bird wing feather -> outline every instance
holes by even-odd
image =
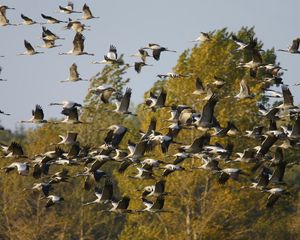
[[[119,112],[127,112],[129,107],[130,101],[132,90],[131,88],[127,88],[125,93],[121,100],[120,105],[118,109]]]

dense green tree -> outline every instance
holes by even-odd
[[[175,194],[175,196],[166,196],[166,209],[173,211],[173,213],[139,216],[129,216],[126,226],[121,235],[121,239],[238,239],[281,239],[288,238],[292,239],[296,236],[295,225],[291,229],[289,221],[296,216],[299,186],[299,180],[290,180],[292,196],[280,199],[274,211],[269,211],[265,208],[267,193],[243,190],[241,186],[251,184],[247,177],[240,182],[232,182],[222,187],[217,182],[217,174],[213,174],[203,170],[195,170],[191,172],[180,172],[167,177],[167,190]],[[226,125],[227,121],[232,121],[240,130],[240,134],[237,138],[223,139],[212,138],[211,143],[217,141],[223,143],[234,142],[234,152],[240,152],[247,148],[259,145],[260,141],[250,140],[241,136],[246,129],[250,129],[258,124],[267,127],[269,123],[258,115],[257,101],[266,103],[269,100],[260,96],[263,83],[262,78],[268,75],[263,71],[259,70],[256,78],[251,77],[248,70],[236,67],[240,61],[251,61],[251,56],[246,52],[233,52],[238,47],[231,39],[231,34],[225,28],[213,33],[211,40],[200,44],[184,51],[179,58],[177,65],[173,68],[174,72],[188,76],[180,78],[171,78],[167,80],[158,80],[150,91],[160,91],[163,87],[167,92],[167,105],[178,104],[185,104],[193,107],[199,113],[205,103],[199,96],[191,94],[195,89],[195,81],[198,76],[205,86],[211,86],[220,98],[215,110],[215,115],[222,126]],[[141,120],[141,128],[146,129],[152,117],[156,116],[159,120],[157,130],[167,127],[169,123],[163,120],[169,118],[168,109],[160,109],[154,113],[148,111],[146,105],[139,105],[138,113]],[[255,96],[253,99],[236,100],[233,96],[239,92],[239,84],[242,79],[246,80]],[[192,142],[195,137],[201,136],[203,132],[196,130],[182,130],[176,140],[188,144]],[[163,155],[159,148],[150,155],[167,162],[171,162],[172,154],[177,153],[176,146],[172,146],[167,155]],[[238,37],[247,41],[255,37],[253,28],[243,28],[237,33]],[[262,52],[263,63],[276,63],[276,57],[273,49]],[[202,165],[199,159],[188,159],[182,165],[187,169]],[[226,82],[222,88],[213,87],[214,75],[223,78]],[[251,174],[249,164],[229,164],[229,166],[239,166]],[[299,169],[293,166],[293,170],[287,169],[287,177],[295,174],[295,170],[299,175]],[[298,156],[300,152],[294,152],[294,157]],[[262,43],[258,42],[258,47],[262,47]],[[147,91],[145,98],[150,95]],[[226,166],[222,163],[221,168]],[[287,156],[290,151],[286,151]]]
[[[41,200],[42,195],[31,191],[23,191],[23,189],[32,187],[33,183],[38,182],[47,181],[47,176],[43,179],[35,179],[30,176],[26,177],[21,177],[15,172],[1,176],[0,181],[2,191],[0,200],[1,210],[1,223],[0,235],[2,239],[45,239],[45,235],[49,239],[115,239],[121,230],[125,220],[124,216],[120,216],[110,215],[100,210],[108,207],[94,206],[86,207],[82,206],[83,202],[92,201],[95,197],[93,188],[89,191],[83,190],[84,182],[83,178],[72,178],[79,172],[85,171],[83,166],[66,167],[71,177],[68,183],[64,183],[54,186],[54,194],[65,197],[65,204],[60,205],[55,208],[45,209],[46,200]],[[77,131],[79,134],[79,140],[82,146],[88,145],[92,148],[96,148],[103,144],[103,139],[107,132],[99,129],[104,129],[113,124],[123,124],[132,129],[128,135],[134,134],[135,122],[113,113],[106,112],[106,109],[113,108],[112,104],[101,104],[100,100],[88,91],[81,114],[81,121],[88,123],[75,125],[65,124],[52,124],[53,119],[48,123],[33,129],[29,129],[25,133],[22,128],[14,133],[6,132],[1,135],[3,142],[9,144],[13,139],[21,143],[27,157],[32,158],[37,155],[55,149],[55,143],[59,142],[59,135],[64,135],[69,131]],[[126,72],[127,66],[105,66],[101,72],[91,79],[89,90],[103,84],[110,84],[122,94],[125,84],[130,80],[123,77]],[[118,185],[111,173],[114,166],[104,166],[103,170],[109,174],[113,180],[116,194],[118,191]],[[13,162],[18,161],[22,162],[28,159],[1,159],[1,167],[6,166]],[[51,166],[49,175],[61,170],[62,166]],[[70,148],[65,146],[61,146],[66,152]],[[24,135],[24,141],[20,138]]]
[[[300,185],[299,166],[287,167],[285,179],[288,190],[291,194],[280,199],[273,209],[266,209],[267,193],[243,188],[250,185],[249,177],[242,177],[240,181],[229,180],[225,185],[219,185],[217,181],[218,175],[207,171],[193,168],[201,165],[203,161],[192,157],[181,164],[187,171],[176,172],[166,177],[166,191],[171,193],[166,197],[165,208],[169,212],[161,213],[134,212],[130,214],[118,214],[101,211],[109,208],[108,204],[88,206],[81,205],[96,198],[92,189],[86,192],[83,187],[85,179],[73,176],[84,170],[83,164],[63,167],[68,169],[71,177],[68,182],[55,185],[53,193],[65,197],[65,203],[45,209],[46,199],[41,199],[42,194],[23,189],[31,188],[34,183],[48,180],[47,178],[35,179],[31,176],[21,176],[14,172],[0,174],[0,239],[144,239],[295,239],[299,239],[299,191]],[[211,142],[234,143],[234,152],[259,145],[261,141],[245,139],[242,134],[245,130],[250,129],[258,123],[267,126],[268,122],[258,115],[257,102],[267,103],[268,99],[261,97],[262,78],[267,74],[259,69],[256,78],[251,77],[248,70],[236,67],[239,62],[252,60],[249,52],[233,52],[237,47],[226,28],[213,33],[210,41],[204,42],[184,51],[180,56],[173,71],[188,77],[158,80],[150,91],[160,91],[163,87],[167,93],[167,105],[178,104],[186,104],[193,107],[196,111],[201,111],[205,102],[198,96],[192,94],[195,88],[195,80],[198,76],[205,86],[211,86],[219,98],[215,111],[215,115],[223,127],[229,121],[233,121],[240,130],[241,135],[235,138],[211,139]],[[138,117],[124,116],[107,111],[113,109],[113,104],[103,104],[90,90],[104,84],[111,84],[119,93],[123,92],[127,82],[126,74],[127,65],[113,65],[104,67],[100,73],[93,77],[81,111],[81,120],[86,124],[69,125],[49,123],[25,132],[21,129],[15,133],[7,132],[0,132],[1,141],[7,144],[13,140],[17,140],[23,144],[27,158],[9,159],[2,157],[0,161],[0,169],[15,161],[30,161],[36,155],[53,149],[59,140],[58,135],[71,130],[78,132],[81,146],[87,145],[96,150],[102,145],[107,131],[99,131],[115,124],[121,124],[129,129],[120,145],[120,149],[126,149],[126,144],[129,139],[136,143],[140,137],[139,130],[146,131],[152,116],[158,119],[157,130],[166,133],[163,129],[168,126],[169,108],[164,108],[152,113],[144,104],[138,105],[137,113]],[[117,172],[120,163],[108,162],[101,167],[113,181],[114,194],[117,198],[126,195],[131,197],[129,208],[135,210],[143,209],[140,190],[160,179],[163,170],[159,169],[155,170],[156,180],[135,180],[128,177],[135,174],[137,166],[130,166],[123,175]],[[171,144],[168,154],[163,154],[158,147],[145,154],[145,158],[155,158],[170,164],[174,158],[173,154],[177,152],[177,145]],[[237,100],[232,97],[239,91],[239,84],[242,79],[246,80],[255,96],[253,99]],[[194,138],[205,133],[195,129],[187,129],[181,131],[175,141],[190,144]],[[238,37],[247,41],[255,36],[253,28],[243,28],[237,33]],[[262,53],[263,63],[276,63],[276,56],[273,48]],[[299,151],[284,150],[285,158],[290,163],[298,161]],[[249,164],[221,164],[221,168],[228,166],[236,166],[241,168],[254,178]],[[213,87],[214,75],[226,79],[226,84],[221,88]],[[63,166],[51,166],[50,175],[61,170]],[[258,47],[263,47],[262,43],[258,41]],[[145,92],[145,98],[149,97],[149,92]],[[61,146],[67,151],[69,147]],[[98,186],[103,186],[103,181]]]

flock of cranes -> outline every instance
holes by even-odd
[[[168,176],[176,172],[202,169],[217,175],[219,184],[225,184],[230,178],[237,181],[243,177],[249,179],[250,173],[242,169],[235,167],[235,163],[254,164],[256,179],[251,178],[252,183],[245,187],[269,193],[266,203],[266,207],[271,208],[281,196],[290,193],[283,187],[285,168],[297,164],[297,162],[288,163],[284,158],[284,149],[297,147],[300,136],[300,127],[299,108],[294,105],[293,97],[288,87],[284,85],[280,76],[281,66],[263,63],[260,53],[264,50],[259,49],[256,39],[251,39],[247,42],[243,41],[233,34],[231,38],[237,47],[232,54],[242,51],[250,51],[253,59],[249,62],[238,62],[236,68],[248,68],[251,76],[255,78],[257,70],[262,69],[273,77],[264,79],[265,87],[264,92],[265,96],[279,98],[283,98],[283,103],[269,110],[260,104],[259,109],[261,117],[270,120],[270,129],[263,133],[263,126],[257,126],[243,134],[235,124],[229,121],[226,127],[221,127],[214,113],[215,106],[222,100],[210,86],[204,86],[200,78],[195,79],[195,90],[191,95],[199,96],[202,101],[206,101],[201,111],[195,110],[192,106],[182,105],[174,105],[168,106],[166,103],[168,91],[163,89],[158,93],[151,92],[144,104],[154,112],[164,108],[169,110],[171,116],[167,121],[171,123],[166,134],[159,132],[156,128],[157,121],[162,119],[152,118],[147,131],[142,134],[138,143],[128,142],[128,151],[120,150],[119,146],[128,129],[121,125],[113,125],[106,129],[100,129],[107,132],[103,145],[97,148],[92,148],[80,144],[77,139],[78,133],[69,131],[66,136],[60,135],[61,142],[54,144],[54,150],[32,157],[26,156],[20,144],[13,142],[8,146],[1,144],[2,151],[6,158],[12,158],[17,160],[1,169],[6,173],[16,170],[21,175],[26,176],[31,175],[36,179],[47,179],[47,181],[36,183],[26,190],[42,192],[47,202],[44,207],[49,207],[67,200],[60,196],[55,195],[55,189],[58,185],[79,177],[84,177],[84,189],[89,190],[94,186],[95,200],[83,203],[83,207],[93,204],[106,204],[110,203],[112,207],[106,211],[123,213],[144,212],[170,212],[164,206],[165,200],[173,194],[165,191]],[[122,174],[130,167],[138,169],[136,175],[128,177],[140,180],[143,186],[143,179],[155,179],[153,185],[142,187],[141,192],[141,198],[145,208],[141,210],[130,210],[130,196],[116,197],[114,193],[114,185],[108,174],[100,169],[103,165],[111,162],[119,162],[118,172]],[[76,31],[71,51],[59,55],[95,55],[85,51],[83,32],[91,28],[77,20],[62,21],[41,13],[42,18],[48,21],[44,23],[39,23],[21,13],[24,25],[41,24],[67,24],[64,28]],[[37,103],[30,119],[21,121],[23,123],[52,124],[90,124],[80,121],[79,109],[84,107],[79,103],[68,101],[49,104],[62,106],[62,114],[67,117],[59,122],[50,122],[45,119],[42,107]],[[147,58],[153,58],[158,61],[162,52],[176,52],[158,44],[149,43],[148,45],[139,49],[137,54],[131,55],[142,59],[132,66],[139,74],[143,66],[149,66],[146,62]],[[238,154],[238,158],[234,158],[234,147],[230,140],[231,136],[239,135],[261,141],[261,144],[253,149],[245,148],[243,152]],[[127,87],[125,93],[116,99],[116,109],[106,111],[116,114],[137,116],[129,110],[132,89]],[[111,103],[113,97],[118,91],[111,85],[102,85],[90,90],[104,104]],[[172,163],[160,160],[145,157],[146,152],[149,156],[157,145],[164,154],[168,154],[170,146],[180,145],[177,149]],[[197,129],[206,133],[194,139],[192,143],[187,145],[177,142],[176,138],[180,131],[187,131],[191,129]],[[116,46],[111,45],[103,60],[92,63],[97,64],[125,64],[122,58],[118,55]],[[73,5],[70,1],[66,7],[59,6],[59,12],[67,14],[83,13],[82,20],[98,18],[93,15],[86,3],[81,11],[75,11]],[[241,80],[239,93],[231,93],[227,96],[237,101],[255,97],[245,80]],[[43,25],[42,39],[45,44],[41,47],[48,48],[60,47],[54,43],[62,39]],[[60,82],[68,82],[87,81],[79,76],[76,63],[71,65],[69,78]],[[12,25],[6,15],[6,11],[12,8],[0,4],[0,26]],[[196,158],[203,162],[201,166],[190,169],[183,168],[180,164],[190,158]],[[84,165],[83,171],[76,174],[72,179],[67,169],[68,165]],[[28,41],[24,40],[26,51],[20,55],[34,55],[43,53],[36,50]],[[300,39],[296,38],[287,50],[279,50],[294,54],[298,52]],[[157,77],[164,79],[173,78],[184,78],[190,76],[175,73],[157,74]],[[292,127],[285,126],[277,127],[276,121],[288,118],[295,119]],[[210,144],[211,138],[225,138],[229,139],[226,148],[219,144]],[[206,41],[210,41],[213,35],[202,32],[195,41],[202,43]],[[226,84],[226,80],[216,76],[211,84],[220,87]],[[51,175],[51,170],[52,165],[64,165],[62,170]],[[268,88],[274,84],[282,84],[282,92],[277,92]],[[277,144],[274,157],[269,151],[280,140],[282,144]],[[62,150],[61,145],[70,147],[68,153]],[[1,110],[0,114],[9,115]],[[102,189],[97,186],[101,184]]]

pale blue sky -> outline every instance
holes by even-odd
[[[300,37],[300,31],[297,26],[299,17],[300,1],[294,0],[254,0],[250,1],[236,0],[159,0],[146,1],[138,0],[115,0],[107,1],[85,0],[74,0],[75,10],[80,10],[85,2],[90,6],[94,15],[101,18],[85,22],[92,27],[92,31],[83,32],[86,37],[85,45],[86,51],[96,53],[95,57],[87,56],[59,56],[57,52],[65,52],[71,50],[74,32],[62,30],[63,25],[45,25],[53,32],[67,39],[56,43],[64,44],[61,48],[45,49],[46,54],[34,56],[16,56],[17,53],[24,52],[24,38],[36,46],[41,44],[41,25],[9,27],[0,27],[0,55],[5,55],[5,58],[0,58],[0,66],[4,67],[0,77],[8,79],[8,82],[0,82],[0,109],[13,115],[7,117],[0,115],[1,124],[7,128],[13,129],[19,120],[29,119],[35,104],[40,104],[44,109],[46,119],[53,117],[61,117],[59,107],[48,107],[49,102],[64,100],[72,100],[82,102],[88,88],[88,82],[68,83],[62,84],[58,81],[68,78],[68,68],[73,62],[77,63],[79,72],[84,79],[95,75],[103,66],[90,64],[95,60],[101,60],[111,44],[116,45],[119,53],[124,53],[126,62],[133,63],[134,59],[127,56],[137,52],[138,48],[144,46],[150,42],[158,43],[171,49],[177,50],[177,53],[163,53],[160,61],[149,61],[155,67],[145,67],[139,75],[132,69],[128,70],[127,76],[132,79],[129,85],[133,88],[132,100],[136,104],[141,103],[144,92],[150,88],[157,79],[156,74],[170,72],[175,64],[180,53],[185,49],[194,46],[190,41],[196,38],[201,31],[205,32],[227,27],[229,31],[237,31],[243,26],[254,26],[258,38],[264,42],[264,49],[273,47],[277,48],[286,48],[294,37]],[[59,5],[66,5],[68,1],[53,0],[49,1],[33,0],[1,0],[0,4],[17,8],[6,13],[11,23],[21,23],[20,13],[25,14],[37,21],[45,21],[40,17],[41,12],[66,21],[69,16],[74,19],[81,17],[81,14],[68,15],[55,12]],[[278,52],[278,60],[282,66],[289,69],[284,76],[284,80],[288,85],[299,81],[298,74],[300,55],[292,55]],[[291,87],[296,103],[300,102],[299,88]]]

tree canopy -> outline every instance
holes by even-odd
[[[88,147],[100,158],[103,148],[108,147],[108,127],[112,125],[122,125],[128,129],[117,149],[125,150],[129,140],[135,143],[140,141],[140,131],[146,132],[153,117],[157,119],[156,131],[167,134],[170,115],[170,107],[176,105],[187,105],[196,113],[200,112],[209,100],[203,100],[204,96],[194,95],[196,78],[200,80],[206,89],[209,89],[219,97],[213,114],[223,129],[230,120],[238,128],[239,134],[235,136],[215,137],[211,128],[206,132],[191,126],[185,126],[175,138],[165,154],[158,145],[147,150],[141,161],[148,158],[161,160],[165,165],[173,162],[180,145],[190,145],[195,138],[208,134],[211,136],[210,144],[233,145],[233,153],[228,162],[220,161],[219,168],[238,168],[243,170],[245,175],[239,177],[239,181],[229,180],[224,184],[220,184],[220,171],[210,171],[199,168],[204,162],[194,155],[179,164],[184,170],[175,172],[163,178],[161,168],[155,170],[153,179],[133,179],[129,177],[135,175],[137,162],[132,163],[123,174],[118,170],[123,162],[109,161],[100,168],[108,175],[99,182],[91,183],[92,187],[85,189],[86,177],[76,176],[91,166],[96,157],[86,157],[83,161],[69,166],[51,165],[49,172],[41,177],[21,176],[14,172],[0,174],[0,223],[0,239],[168,239],[296,239],[300,238],[299,199],[300,180],[299,175],[300,167],[291,163],[297,162],[300,152],[296,149],[284,149],[284,158],[291,167],[287,167],[284,182],[290,194],[281,197],[272,209],[265,208],[269,194],[264,191],[250,188],[251,183],[258,173],[254,171],[255,164],[235,162],[235,154],[244,150],[261,144],[262,140],[244,137],[244,132],[258,125],[268,128],[269,120],[258,114],[258,103],[273,103],[261,94],[266,83],[263,79],[271,74],[259,67],[254,78],[247,68],[238,68],[239,62],[249,62],[252,58],[251,52],[243,51],[236,51],[237,45],[232,39],[232,35],[247,42],[255,39],[254,28],[242,28],[237,34],[231,33],[226,28],[209,33],[210,39],[185,50],[180,56],[173,70],[179,77],[159,79],[149,91],[145,93],[145,100],[151,93],[158,93],[163,90],[167,93],[166,106],[153,111],[146,104],[140,104],[136,110],[137,117],[120,115],[109,111],[113,108],[112,103],[101,103],[100,98],[90,90],[107,83],[117,90],[111,99],[116,99],[122,95],[129,80],[126,76],[127,65],[113,65],[104,67],[101,72],[91,79],[90,87],[81,110],[81,120],[88,124],[67,125],[49,123],[23,133],[1,135],[1,140],[7,144],[14,140],[22,143],[27,158],[9,158],[1,157],[1,168],[5,171],[5,167],[14,162],[31,162],[41,154],[55,149],[59,140],[58,134],[65,135],[69,131],[77,132],[80,145]],[[143,210],[141,195],[143,189],[161,179],[166,179],[165,212],[156,213],[139,211],[128,213],[107,212],[107,203],[84,206],[84,203],[95,200],[94,187],[103,187],[108,178],[112,181],[115,197],[130,196],[129,210]],[[67,168],[69,177],[65,183],[53,184],[53,193],[64,197],[64,203],[46,209],[42,192],[34,192],[30,189],[34,183],[49,181],[50,175]],[[260,53],[264,64],[276,64],[276,56],[273,48]],[[254,97],[237,99],[242,79],[246,81]],[[264,43],[257,41],[257,49],[261,49]],[[70,146],[60,146],[65,152],[69,151]],[[220,79],[225,83],[221,86],[214,82]],[[111,151],[109,157],[115,157],[115,152]],[[271,155],[275,155],[272,148]],[[24,136],[21,142],[20,135]]]

